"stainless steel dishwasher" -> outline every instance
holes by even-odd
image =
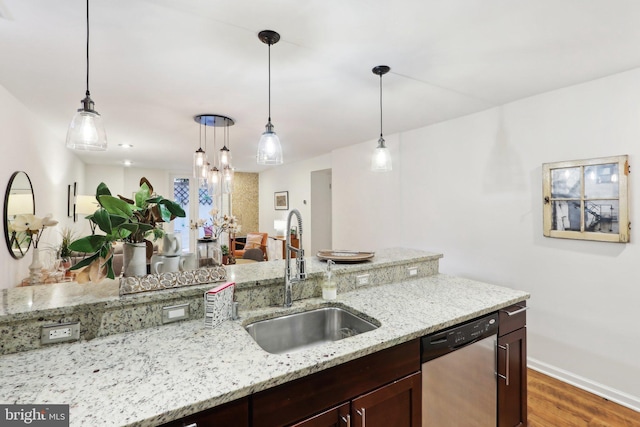
[[[496,352],[498,324],[498,317],[496,313],[421,338],[422,384],[422,427],[497,427],[497,397]]]

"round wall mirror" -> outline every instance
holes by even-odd
[[[30,179],[26,173],[22,171],[18,171],[13,173],[8,183],[4,201],[4,213],[5,237],[9,251],[12,257],[19,259],[25,256],[29,249],[31,242],[30,236],[26,232],[13,230],[12,224],[17,216],[23,214],[35,214],[35,202],[32,185]]]

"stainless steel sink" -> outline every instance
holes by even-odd
[[[264,351],[275,354],[288,353],[331,341],[336,341],[373,330],[379,328],[375,324],[340,307],[324,307],[307,311],[254,322],[244,328]]]

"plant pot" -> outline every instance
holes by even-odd
[[[146,242],[140,243],[124,243],[123,248],[123,273],[124,277],[142,276],[147,274],[146,251]]]
[[[224,265],[228,265],[229,261],[228,255],[222,255],[222,264]]]

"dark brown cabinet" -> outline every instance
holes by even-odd
[[[421,374],[418,372],[358,397],[347,403],[338,406],[299,422],[295,423],[292,427],[387,427],[391,426],[398,427],[421,427]]]
[[[249,398],[242,398],[226,404],[207,410],[186,417],[163,425],[160,427],[204,427],[208,426],[223,427],[249,427]]]
[[[354,402],[360,402],[365,410],[367,426],[384,425],[375,423],[373,416],[386,404],[396,412],[408,407],[413,421],[419,420],[407,426],[419,426],[421,393],[419,350],[419,340],[416,339],[345,363],[252,395],[252,427],[277,427],[294,425],[313,420],[317,416],[341,407],[345,404],[351,404],[351,426],[357,426],[360,418],[355,411]],[[327,415],[329,424],[340,421]],[[372,412],[372,416],[366,417],[367,408]],[[324,425],[324,416],[319,424],[308,425]],[[394,393],[398,393],[396,397],[390,397]],[[386,424],[402,426],[406,424]],[[412,378],[405,382],[406,377]]]
[[[420,427],[421,423],[421,373],[419,372],[402,379],[352,400],[352,426],[359,427],[386,427],[390,426],[399,427]]]
[[[524,301],[500,311],[499,315],[498,354],[497,358],[498,370],[498,427],[527,426],[527,378],[526,355],[526,307]]]
[[[341,427],[350,426],[350,405],[348,402],[337,407],[334,407],[319,414],[299,422],[292,425],[292,427]]]

